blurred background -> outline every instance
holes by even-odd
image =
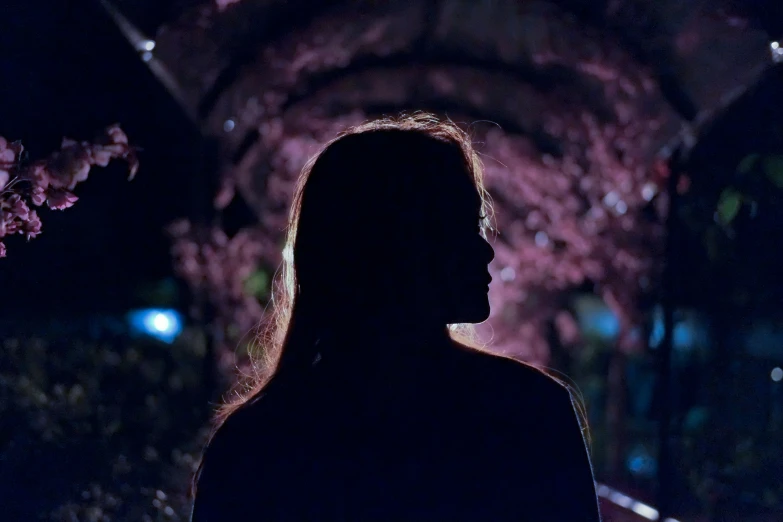
[[[779,249],[783,232],[783,4],[776,0],[322,0],[18,0],[0,6],[0,136],[23,143],[28,160],[45,159],[60,148],[63,136],[84,141],[118,122],[137,151],[141,168],[131,183],[121,161],[94,170],[75,191],[80,201],[63,213],[42,207],[43,234],[28,243],[21,236],[5,237],[8,255],[0,263],[0,499],[4,520],[137,521],[187,520],[190,510],[186,489],[206,436],[212,404],[224,393],[255,344],[252,330],[264,316],[272,276],[277,268],[293,181],[307,158],[343,127],[377,116],[424,109],[448,117],[469,130],[482,154],[497,224],[490,318],[480,329],[496,350],[566,373],[586,401],[598,487],[605,521],[783,521],[783,282]]]

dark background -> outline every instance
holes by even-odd
[[[105,169],[93,169],[89,180],[75,190],[81,201],[63,213],[42,208],[43,234],[27,244],[19,235],[6,239],[8,258],[0,260],[0,347],[21,329],[30,331],[99,314],[121,314],[142,302],[140,291],[174,275],[164,226],[179,217],[203,218],[207,213],[215,181],[214,146],[155,77],[97,1],[21,0],[0,3],[0,136],[23,143],[31,159],[42,158],[57,149],[63,136],[85,141],[110,124],[119,123],[139,150],[140,170],[132,183],[122,162],[115,162]],[[678,214],[670,229],[672,243],[666,263],[674,269],[670,283],[677,305],[706,311],[711,319],[715,350],[705,361],[675,370],[674,383],[691,383],[674,407],[677,423],[683,422],[693,396],[707,389],[724,390],[725,418],[713,423],[708,431],[719,435],[725,426],[741,428],[762,414],[756,397],[768,397],[770,361],[752,361],[739,349],[743,330],[765,322],[780,323],[783,306],[783,271],[779,270],[783,220],[780,196],[771,192],[769,200],[751,215],[746,207],[734,222],[736,240],[716,244],[725,257],[709,260],[702,233],[686,226],[687,215]],[[750,153],[782,153],[783,73],[779,64],[709,124],[686,159],[676,167],[691,180],[691,190],[679,200],[682,209],[699,210],[709,223],[720,193],[733,179],[736,165]],[[125,1],[115,2],[140,30],[151,36],[194,1]],[[783,3],[757,0],[724,4],[755,12],[753,20],[769,34],[783,36]],[[680,98],[675,84],[661,82],[681,116],[690,112],[689,100]],[[206,399],[196,394],[168,408],[192,405],[199,421],[206,417]],[[63,339],[51,346],[78,357],[98,351]],[[728,438],[703,443],[722,456],[736,449],[738,441]],[[128,445],[144,455],[144,426],[129,432]],[[191,365],[199,371],[201,361],[165,354],[167,367]],[[59,369],[62,375],[73,374],[77,380],[86,367],[80,362]],[[652,53],[644,61],[657,61],[665,77],[665,57]],[[109,380],[106,389],[96,395],[108,401],[116,386]],[[118,354],[129,348],[127,339],[114,344]],[[770,455],[759,449],[754,458],[771,460]],[[185,428],[177,444],[197,430]],[[126,376],[125,388],[132,389],[137,381]],[[646,490],[637,492],[652,502],[654,494]],[[767,477],[774,478],[780,469],[770,466]],[[694,489],[682,479],[674,488]],[[691,500],[687,510],[695,512],[702,508]],[[148,389],[164,388],[156,381],[149,381]],[[580,12],[577,2],[562,2]],[[163,350],[149,356],[152,365]],[[152,418],[155,423],[164,416],[159,411]],[[146,396],[139,396],[137,403],[145,405]],[[583,16],[589,18],[591,9],[582,9]]]
[[[128,183],[125,165],[116,161],[106,169],[93,169],[89,182],[77,188],[78,204],[64,213],[42,209],[43,234],[24,246],[20,235],[7,241],[10,254],[0,268],[0,290],[3,318],[50,314],[64,315],[125,309],[133,304],[134,290],[140,283],[161,279],[171,274],[168,241],[163,232],[164,224],[193,210],[192,196],[194,181],[199,179],[204,142],[174,101],[95,2],[30,0],[1,3],[3,29],[0,33],[0,134],[12,141],[21,140],[31,158],[38,159],[57,149],[63,136],[88,141],[104,127],[119,122],[134,144],[140,148],[140,169],[136,179]]]

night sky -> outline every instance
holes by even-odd
[[[75,193],[81,198],[73,208],[60,212],[42,209],[43,234],[26,245],[21,235],[7,239],[8,258],[0,260],[0,290],[4,319],[24,318],[121,311],[134,304],[134,290],[141,282],[158,280],[171,274],[168,243],[162,229],[170,220],[192,213],[191,180],[198,169],[203,142],[197,131],[96,2],[29,0],[2,2],[3,29],[0,33],[0,134],[10,140],[21,140],[32,160],[40,158],[58,148],[62,136],[87,141],[106,126],[118,121],[133,143],[143,149],[140,153],[141,167],[135,180],[128,182],[126,165],[117,161],[105,169],[94,168],[88,181],[78,186]]]

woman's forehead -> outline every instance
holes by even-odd
[[[460,212],[470,213],[480,212],[482,208],[482,199],[476,186],[471,178],[464,176],[452,183],[450,183],[448,187],[444,187],[442,198],[448,207]]]
[[[466,223],[476,221],[482,210],[482,201],[475,187],[469,185],[459,190],[454,188],[446,189],[437,192],[429,202],[424,210],[426,214],[425,218],[448,225],[455,223]]]

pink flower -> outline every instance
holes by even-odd
[[[9,144],[7,140],[0,136],[0,238],[17,233],[26,235],[28,240],[41,234],[41,221],[36,211],[30,209],[29,203],[39,207],[46,201],[51,209],[61,210],[72,206],[79,199],[72,191],[77,184],[87,179],[92,165],[106,166],[112,158],[121,158],[129,163],[131,180],[139,167],[135,149],[129,146],[127,136],[116,124],[104,130],[104,134],[93,143],[81,142],[66,138],[62,140],[61,149],[44,160],[40,160],[28,165],[16,164],[24,148],[17,142]],[[5,257],[6,251],[5,245],[1,243],[0,257]]]
[[[6,256],[6,248],[3,242],[1,240],[0,243],[0,258],[5,258]]]
[[[11,235],[16,233],[20,230],[21,226],[21,220],[13,219],[12,215],[12,219],[6,222],[6,231],[7,235]]]
[[[91,162],[96,165],[103,167],[107,166],[113,156],[112,151],[107,149],[103,147],[96,147],[91,150]]]
[[[33,204],[37,206],[41,206],[46,200],[46,196],[45,189],[39,186],[35,186],[32,190],[30,197]]]
[[[62,210],[71,207],[79,199],[73,193],[62,189],[56,190],[50,189],[47,193],[47,204],[51,209]]]
[[[46,166],[46,162],[37,162],[31,166],[24,176],[28,180],[33,184],[34,190],[37,188],[44,190],[50,185],[50,176]]]
[[[4,166],[11,164],[15,161],[16,154],[15,154],[14,150],[10,149],[11,148],[0,147],[0,163]]]
[[[98,139],[96,144],[82,144],[90,158],[90,163],[95,165],[106,166],[111,158],[122,158],[129,164],[129,181],[134,178],[139,166],[136,151],[133,147],[130,147],[127,136],[117,124],[105,128],[103,137]]]
[[[213,205],[218,209],[223,209],[228,206],[235,196],[235,189],[234,184],[227,180],[224,180],[218,192],[213,201]]]
[[[215,2],[217,6],[219,11],[223,11],[224,10],[230,5],[236,3],[237,3],[241,0],[215,0]]]
[[[29,215],[27,220],[23,222],[22,232],[26,235],[28,240],[40,234],[42,225],[40,220],[35,210],[30,210]]]
[[[254,327],[262,317],[263,309],[255,296],[245,289],[249,276],[259,269],[264,249],[263,236],[256,230],[242,230],[229,238],[222,229],[193,226],[187,220],[180,220],[169,225],[167,230],[173,240],[171,251],[176,273],[197,293],[204,293],[215,308],[215,323],[225,330],[226,337],[220,347],[220,356],[235,360],[232,344],[236,341],[236,335],[243,335]]]
[[[111,139],[112,143],[128,145],[129,142],[126,134],[122,130],[118,124],[115,124],[108,127],[105,132],[106,132],[107,136]]]
[[[23,150],[23,148],[21,144],[17,142],[9,144],[7,140],[0,136],[0,166],[4,169],[10,169],[20,156]]]
[[[50,173],[50,185],[56,188],[66,188],[72,191],[78,183],[86,180],[89,174],[91,164],[89,160],[90,156],[83,146],[71,140],[63,139],[63,149],[54,155],[48,166]]]
[[[131,151],[126,155],[125,159],[129,165],[129,175],[128,179],[131,180],[135,177],[139,167],[139,163],[138,158],[135,153],[136,152]]]
[[[24,221],[29,218],[28,217],[30,210],[25,202],[19,194],[13,194],[7,199],[6,204],[11,214]]]

